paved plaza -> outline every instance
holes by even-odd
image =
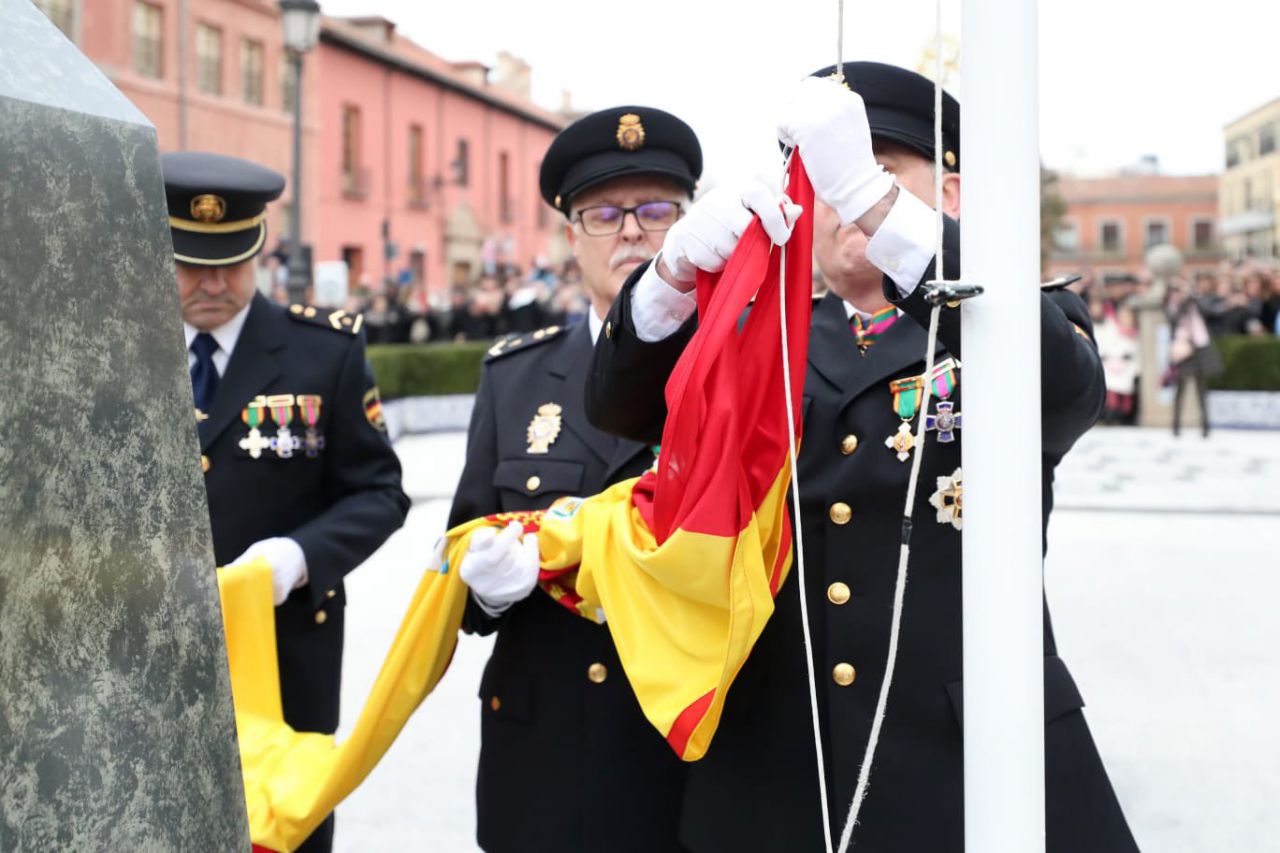
[[[1280,597],[1280,567],[1273,549],[1280,526],[1280,433],[1221,431],[1208,438],[1132,429],[1096,429],[1081,440],[1059,472],[1045,579],[1059,644],[1088,704],[1086,713],[1140,845],[1147,853],[1248,853],[1280,849],[1280,729],[1274,721],[1280,705],[1280,625],[1273,612]],[[478,684],[491,642],[463,636],[450,670],[366,783],[338,809],[337,850],[343,853],[390,850],[475,851],[473,794],[479,737]],[[446,433],[403,438],[396,444],[405,466],[405,488],[416,501],[406,526],[349,579],[342,738],[357,716],[435,539],[444,529],[449,499],[461,469],[466,436]]]

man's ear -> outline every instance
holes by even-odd
[[[565,230],[565,236],[572,254],[576,259],[578,256],[577,251],[578,235],[572,222],[566,221],[564,226]]]
[[[943,210],[946,215],[959,221],[960,215],[961,191],[961,175],[957,173],[946,173],[943,177],[942,196]]]

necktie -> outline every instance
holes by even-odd
[[[201,332],[196,335],[191,344],[190,349],[195,356],[195,362],[191,369],[191,375],[195,405],[197,409],[206,414],[211,410],[219,379],[212,357],[213,353],[219,348],[217,341],[207,333]]]
[[[857,339],[857,345],[864,354],[871,345],[891,327],[898,317],[897,309],[892,306],[887,306],[871,316],[869,320],[864,321],[860,314],[855,313],[850,322],[850,326]]]

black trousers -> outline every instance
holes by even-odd
[[[335,819],[332,813],[315,830],[297,850],[296,853],[330,853],[333,843]]]
[[[1176,436],[1180,431],[1184,390],[1188,384],[1194,383],[1201,417],[1203,435],[1208,436],[1210,427],[1207,411],[1207,378],[1197,373],[1189,375],[1183,371],[1179,376],[1176,387],[1175,394],[1173,424],[1173,432]]]

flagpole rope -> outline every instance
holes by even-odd
[[[932,390],[938,327],[941,307],[940,302],[931,308],[919,420],[915,436],[915,451],[908,483],[901,530],[901,544],[897,571],[888,655],[870,732],[853,797],[840,838],[838,850],[843,853],[849,848],[861,808],[866,796],[870,774],[886,714],[888,694],[892,684],[900,641],[901,624],[910,556],[913,509],[925,447],[925,424]],[[942,0],[935,0],[934,156],[935,218],[935,281],[945,281],[943,244],[944,230],[943,198],[942,91]]]
[[[825,754],[821,732],[807,596],[807,590],[798,476],[795,415],[792,403],[792,378],[790,369],[786,297],[787,291],[786,268],[787,248],[785,242],[780,248],[780,284],[779,288],[781,348],[785,405],[787,410],[788,444],[790,463],[790,483],[793,507],[794,550],[808,680],[811,717],[825,848],[826,853],[833,853],[828,797],[825,769]],[[784,191],[789,181],[789,167],[792,152],[788,152],[784,163],[783,176]]]

